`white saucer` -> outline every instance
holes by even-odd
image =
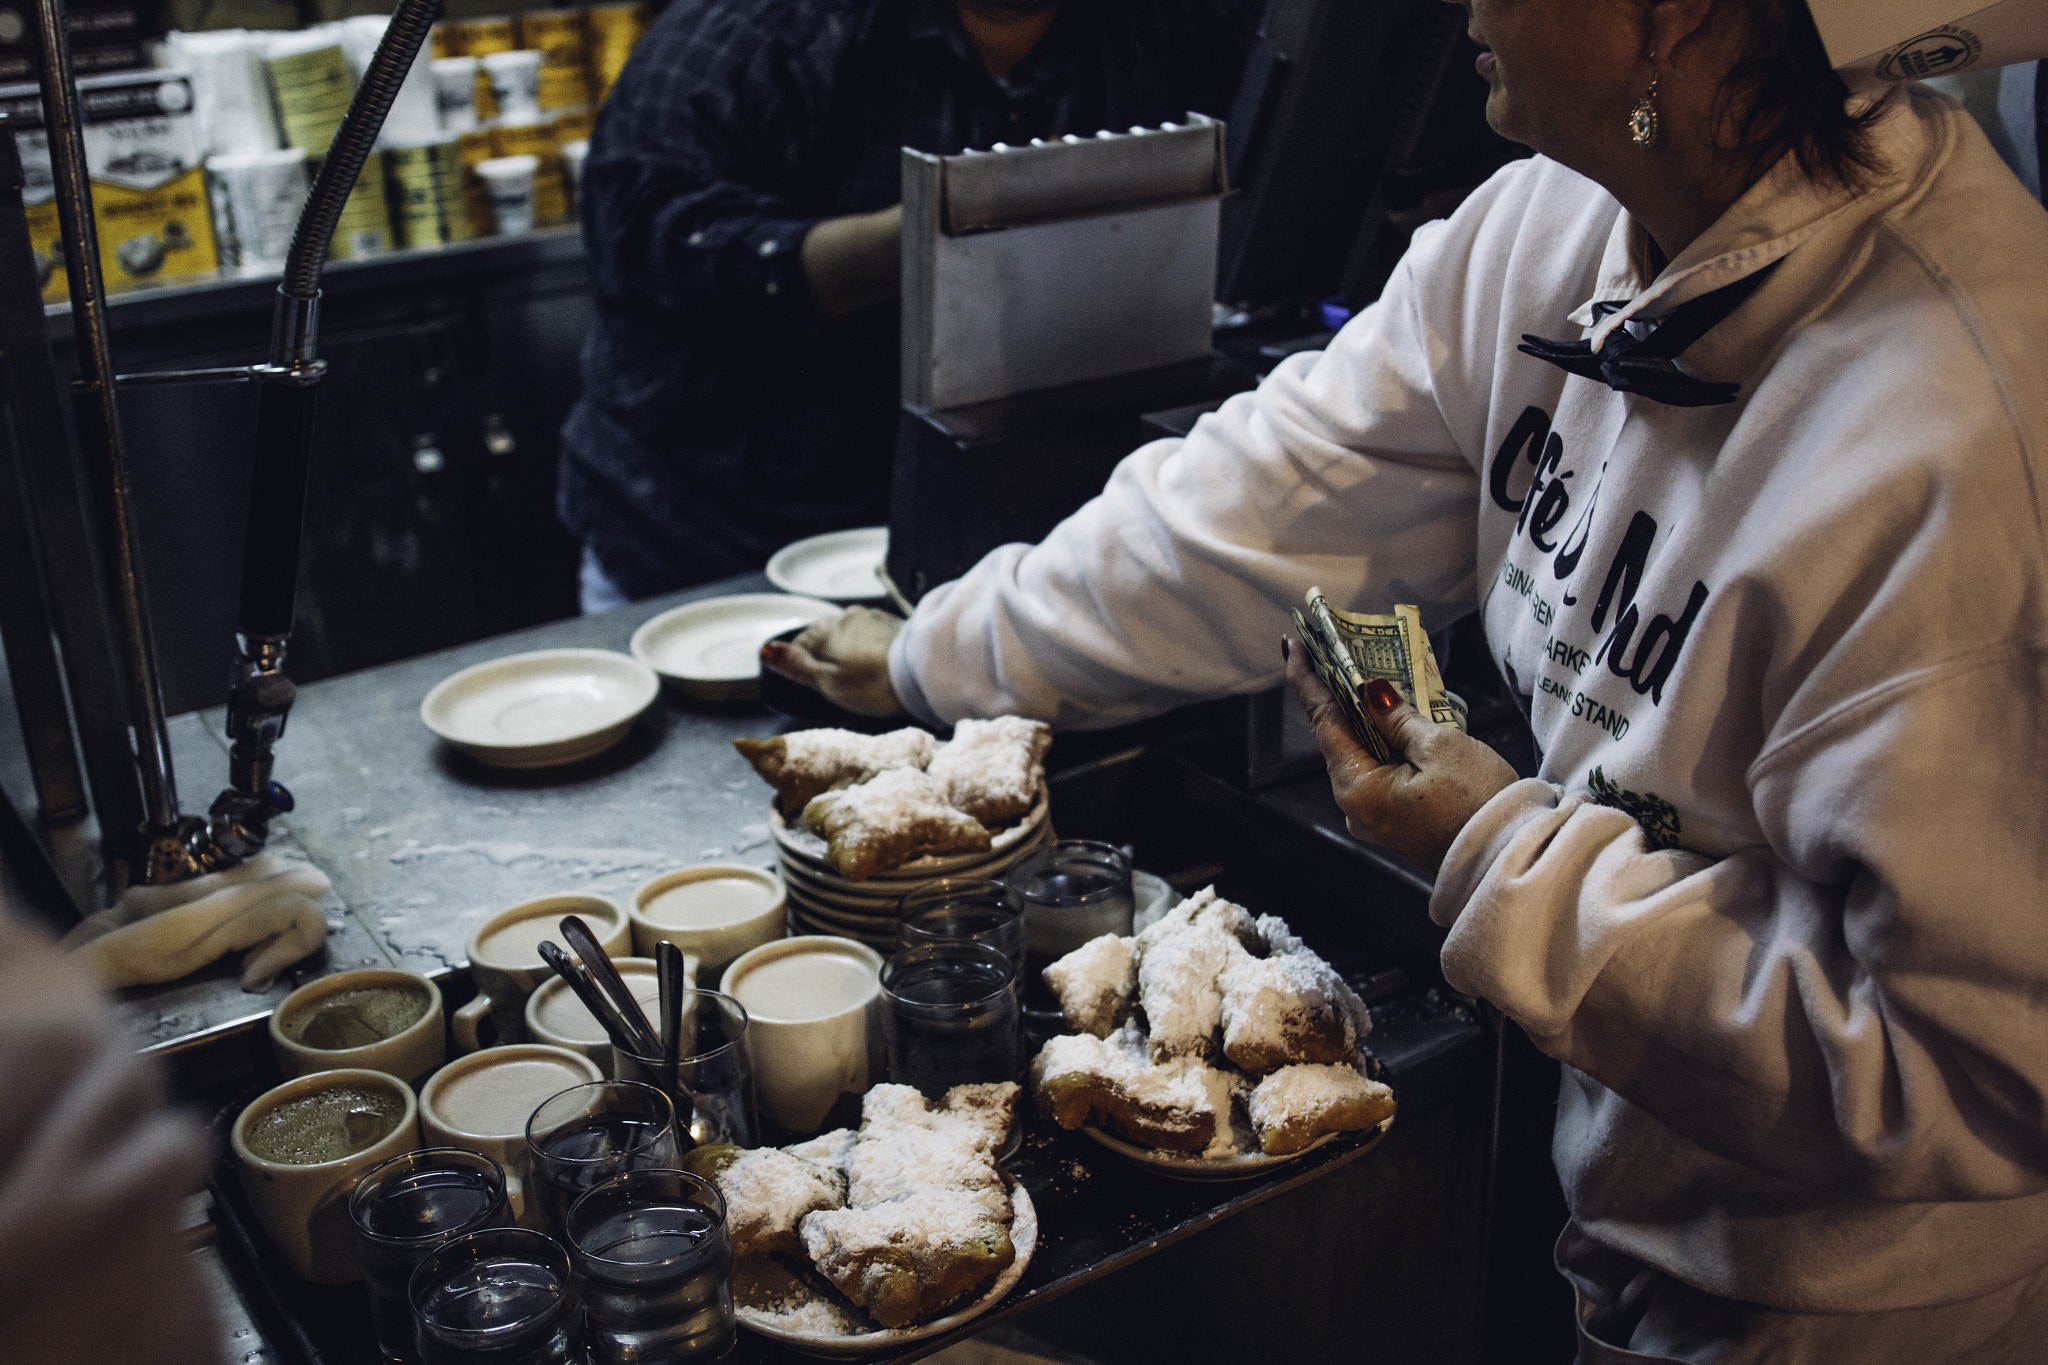
[[[887,527],[869,527],[825,534],[798,541],[779,550],[769,561],[765,570],[772,584],[789,593],[829,600],[842,604],[865,603],[886,600],[886,592],[876,571],[886,560],[888,548]]]
[[[839,607],[809,597],[762,593],[709,598],[677,607],[651,618],[634,631],[629,644],[633,657],[690,696],[709,701],[749,700],[757,695],[760,672],[759,649],[767,640],[790,629],[836,616]]]
[[[594,649],[557,649],[512,655],[461,670],[435,686],[421,703],[420,718],[429,730],[487,765],[504,768],[539,768],[572,762],[603,752],[625,736],[634,721],[656,699],[660,684],[652,669],[621,653]]]

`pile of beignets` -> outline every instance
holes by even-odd
[[[786,1148],[742,1149],[728,1145],[702,1145],[683,1158],[687,1168],[716,1182],[727,1204],[727,1223],[736,1259],[776,1254],[809,1264],[842,1295],[885,1329],[918,1324],[999,1274],[1016,1259],[1011,1237],[1012,1201],[997,1162],[1015,1128],[1019,1087],[1008,1082],[954,1087],[934,1106],[912,1087],[882,1083],[865,1094],[859,1131],[840,1129]]]
[[[907,728],[874,737],[836,728],[800,731],[766,740],[739,738],[733,744],[759,775],[777,790],[779,811],[827,841],[827,860],[839,875],[854,882],[892,870],[921,855],[988,851],[993,828],[1021,819],[1035,804],[1044,786],[1044,758],[1051,742],[1051,728],[1040,722],[1009,716],[986,721],[960,720],[950,742],[942,744],[924,730]]]
[[[1392,1091],[1359,1071],[1359,1044],[1370,1029],[1370,1014],[1340,976],[1274,915],[1255,917],[1207,887],[1133,937],[1102,935],[1047,966],[1043,972],[1073,1033],[1050,1039],[1031,1064],[1030,1080],[1039,1111],[1071,1130],[1093,1122],[1134,1142],[1172,1152],[1218,1157],[1238,1154],[1237,1111],[1266,1155],[1292,1155],[1325,1133],[1374,1127],[1395,1112]]]

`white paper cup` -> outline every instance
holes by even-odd
[[[538,99],[538,80],[542,54],[531,49],[487,54],[480,59],[482,68],[491,86],[498,105],[498,117],[502,120],[515,120],[540,116],[542,111]]]
[[[504,1171],[508,1201],[515,1217],[530,1227],[522,1188],[527,1174],[525,1128],[534,1110],[547,1098],[573,1086],[606,1079],[598,1064],[582,1053],[535,1043],[487,1048],[451,1062],[437,1073],[419,1092],[419,1119],[423,1146],[454,1146],[492,1157]]]
[[[346,1208],[349,1194],[362,1175],[385,1160],[420,1147],[417,1101],[409,1085],[383,1072],[357,1069],[320,1072],[285,1082],[253,1100],[237,1118],[230,1132],[231,1152],[247,1197],[277,1252],[298,1277],[318,1283],[351,1283],[361,1278],[351,1250],[352,1229]],[[298,1166],[266,1159],[251,1152],[246,1140],[253,1123],[281,1105],[328,1089],[378,1090],[403,1099],[399,1123],[380,1140],[344,1159]]]
[[[535,1041],[572,1051],[591,1059],[609,1077],[616,1077],[609,1040],[603,1028],[566,982],[557,977],[542,983],[527,1000],[524,1018],[527,1035]],[[659,989],[655,959],[644,957],[616,957],[612,961],[652,1023],[659,1027],[658,1013]],[[686,979],[694,979],[696,960],[685,955]]]
[[[474,167],[492,204],[496,232],[501,235],[532,230],[535,222],[534,201],[535,178],[539,160],[531,154],[486,159]]]
[[[708,984],[738,956],[760,945],[782,938],[787,931],[786,892],[776,873],[737,863],[704,863],[655,876],[636,890],[629,903],[636,954],[651,957],[659,941],[669,941],[700,962]]]
[[[881,1023],[880,954],[855,940],[826,936],[802,936],[765,944],[742,955],[725,970],[718,989],[738,1000],[748,1013],[747,1045],[760,1115],[792,1133],[815,1134],[842,1093],[865,1093],[872,1079],[883,1075]]]
[[[207,159],[206,170],[225,221],[225,255],[232,257],[227,263],[250,271],[283,264],[311,183],[304,151],[294,148],[213,155]]]
[[[587,139],[577,139],[560,145],[559,151],[572,198],[580,203],[584,165],[587,159],[589,144]]]
[[[333,1070],[364,1069],[383,1072],[414,1083],[441,1065],[446,1055],[446,1024],[441,993],[433,981],[419,974],[392,969],[365,969],[342,972],[312,981],[292,993],[272,1013],[267,1026],[272,1048],[281,1072],[292,1077]],[[348,1048],[329,1049],[306,1044],[297,1037],[307,1017],[324,1002],[346,992],[378,987],[397,988],[421,996],[424,1009],[410,1025],[382,1041]]]
[[[458,134],[478,127],[476,100],[479,59],[472,55],[433,59],[430,67],[435,86],[438,116],[442,130]]]
[[[488,1015],[499,1043],[525,1041],[523,1013],[528,996],[555,972],[539,956],[537,945],[542,938],[563,942],[557,926],[563,917],[573,914],[583,918],[608,956],[624,955],[633,935],[625,911],[611,898],[586,894],[559,894],[525,902],[487,917],[469,937],[466,949],[477,996],[452,1014],[450,1021],[456,1051],[473,1052],[485,1043],[478,1030]]]

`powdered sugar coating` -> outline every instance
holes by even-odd
[[[804,808],[806,826],[828,840],[828,860],[841,877],[858,882],[879,871],[892,870],[920,853],[986,851],[990,846],[990,834],[976,819],[950,806],[938,784],[927,774],[914,768],[890,769],[861,784],[818,796]]]
[[[1128,1019],[1138,990],[1136,941],[1131,938],[1102,934],[1044,968],[1043,977],[1059,1001],[1068,1026],[1078,1031],[1105,1038]]]
[[[1335,971],[1314,953],[1303,949],[1258,959],[1248,955],[1233,961],[1223,971],[1221,1013],[1224,1052],[1231,1062],[1256,1077],[1293,1062],[1345,1063],[1355,1059],[1358,1039],[1351,1012],[1342,997],[1350,993]]]
[[[1188,898],[1137,937],[1139,999],[1150,1027],[1151,1054],[1157,1062],[1188,1055],[1211,1059],[1220,1055],[1221,979],[1231,964],[1249,956],[1243,942],[1245,935],[1258,942],[1249,912],[1219,897],[1211,886]]]
[[[1264,1151],[1277,1156],[1297,1151],[1324,1132],[1357,1130],[1375,1125],[1395,1112],[1391,1088],[1366,1078],[1351,1066],[1303,1064],[1279,1069],[1253,1088],[1247,1106]]]
[[[915,1191],[938,1187],[952,1188],[980,1205],[990,1217],[1006,1218],[1011,1204],[996,1163],[1007,1136],[1009,1104],[1017,1091],[1015,1085],[1003,1083],[1007,1092],[1000,1114],[993,1107],[962,1102],[956,1107],[932,1109],[915,1088],[899,1085],[876,1085],[864,1099],[862,1126],[848,1161],[848,1204],[859,1207],[886,1202]]]
[[[856,1137],[855,1129],[841,1128],[826,1132],[800,1143],[789,1145],[782,1149],[789,1154],[836,1170],[844,1175]]]
[[[985,720],[964,719],[957,723],[952,741],[937,750],[927,769],[946,791],[949,802],[988,825],[1016,819],[1029,811],[1044,781],[1043,760],[1052,739],[1050,726],[1014,715]]]
[[[907,727],[875,737],[841,729],[826,728],[795,732],[766,741],[742,740],[734,744],[762,777],[776,787],[786,812],[798,812],[820,793],[866,781],[885,771],[901,768],[925,769],[935,753],[936,741],[928,731]]]
[[[1161,1063],[1153,1063],[1145,1036],[1133,1026],[1127,1026],[1102,1039],[1090,1034],[1060,1035],[1046,1041],[1032,1067],[1033,1080],[1040,1085],[1064,1077],[1085,1077],[1104,1083],[1114,1095],[1098,1116],[1114,1124],[1119,1117],[1151,1127],[1181,1129],[1196,1134],[1205,1155],[1228,1155],[1234,1150],[1229,1123],[1234,1078],[1187,1055]],[[1118,1114],[1116,1105],[1127,1104],[1135,1113]]]
[[[837,1168],[808,1160],[778,1148],[745,1150],[718,1174],[716,1181],[728,1204],[728,1226],[735,1256],[798,1248],[798,1225],[807,1214],[844,1205],[847,1181]]]

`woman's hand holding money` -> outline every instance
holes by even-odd
[[[1372,723],[1399,761],[1381,765],[1358,740],[1337,701],[1311,665],[1305,648],[1283,636],[1282,649],[1290,685],[1305,710],[1328,769],[1335,799],[1353,836],[1384,846],[1433,876],[1465,823],[1492,797],[1518,779],[1512,767],[1486,744],[1448,726],[1433,724],[1405,702],[1385,679],[1373,679],[1365,689],[1366,710]]]

